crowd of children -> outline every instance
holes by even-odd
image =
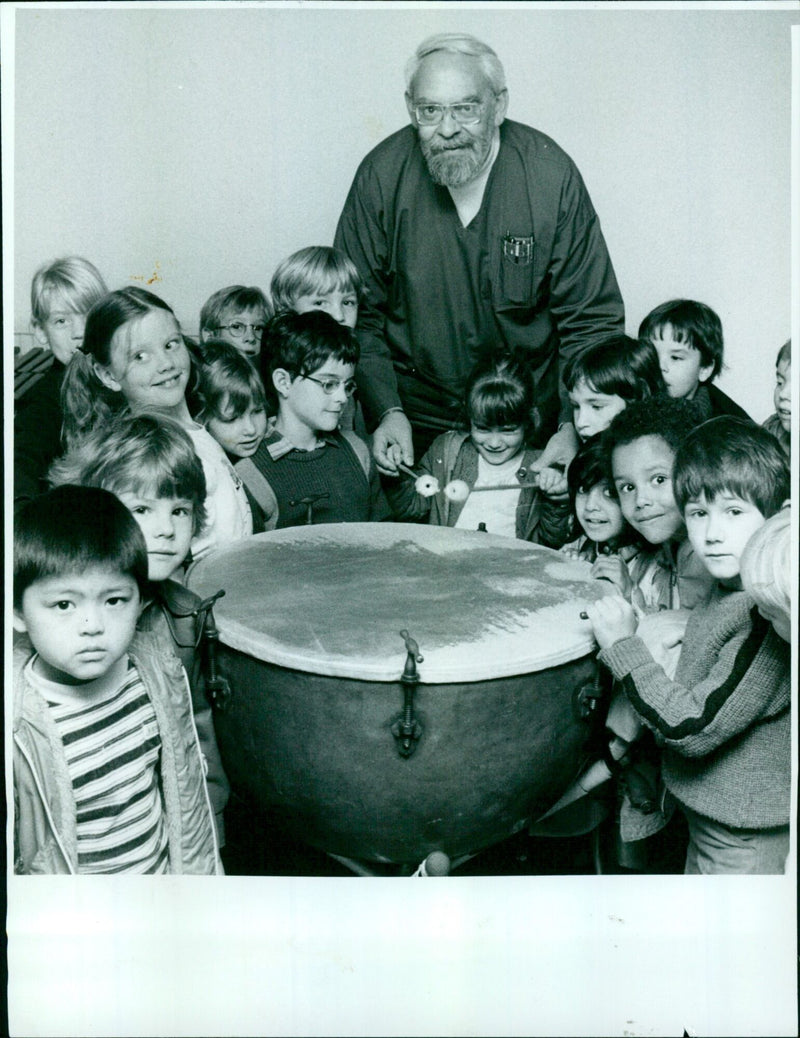
[[[278,265],[269,290],[235,285],[214,292],[200,310],[197,342],[186,338],[172,309],[156,294],[134,286],[109,292],[96,267],[78,256],[59,260],[38,270],[30,292],[34,341],[53,352],[53,366],[18,403],[14,426],[15,868],[21,872],[220,872],[228,785],[214,736],[212,702],[226,693],[206,637],[215,598],[201,601],[182,581],[188,563],[255,533],[306,523],[386,521],[425,522],[534,541],[591,563],[591,577],[609,582],[611,593],[588,610],[602,666],[615,682],[605,724],[619,783],[617,816],[621,843],[640,847],[680,809],[688,830],[686,872],[781,872],[788,849],[791,595],[789,585],[790,342],[777,353],[774,413],[760,428],[712,382],[723,368],[722,322],[707,305],[672,299],[643,318],[637,336],[601,340],[570,359],[561,374],[580,445],[568,468],[536,468],[537,397],[524,356],[500,349],[479,356],[466,386],[462,424],[438,437],[413,471],[400,465],[394,478],[377,473],[357,395],[359,277],[347,255],[322,246],[301,249]],[[632,796],[646,771],[653,796]]]

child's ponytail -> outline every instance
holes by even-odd
[[[62,432],[62,444],[67,449],[71,449],[96,427],[107,421],[123,407],[125,402],[120,393],[114,393],[102,384],[95,373],[92,357],[78,349],[72,357],[67,366],[61,388],[61,408],[63,417]]]

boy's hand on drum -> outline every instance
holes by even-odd
[[[541,492],[551,498],[565,500],[568,498],[568,489],[567,478],[563,471],[552,467],[547,467],[540,470],[538,474],[538,487]]]
[[[633,584],[626,563],[618,556],[601,556],[597,557],[590,572],[591,577],[608,581],[614,585],[618,591],[625,599],[630,600]]]
[[[637,621],[631,605],[620,595],[612,595],[603,598],[589,605],[586,610],[587,618],[592,625],[594,636],[601,649],[608,648],[621,639],[635,635],[637,628]]]
[[[383,418],[373,434],[372,449],[377,468],[386,475],[394,476],[398,475],[398,463],[401,462],[410,467],[414,465],[414,454],[410,421],[402,411],[389,411]]]

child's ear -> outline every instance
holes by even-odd
[[[273,384],[276,390],[281,397],[287,397],[292,383],[292,375],[285,369],[278,368],[272,374],[272,378]]]
[[[114,378],[109,369],[95,361],[93,363],[93,369],[96,376],[105,387],[114,392],[121,392],[121,386],[119,382]]]
[[[16,609],[13,610],[12,624],[14,630],[20,633],[27,633],[27,625],[21,612]]]
[[[34,338],[38,345],[45,348],[49,348],[49,341],[43,326],[36,320],[31,320],[31,326]]]
[[[713,373],[714,367],[713,363],[700,366],[698,373],[698,381],[702,384],[709,380]]]

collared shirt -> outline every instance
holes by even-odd
[[[272,419],[263,443],[273,461],[277,461],[292,451],[298,451],[298,453],[309,453],[299,449],[287,438],[277,430],[274,419]],[[339,446],[339,442],[332,433],[317,433],[317,438],[324,444],[336,447]]]
[[[264,511],[268,529],[319,523],[381,521],[389,518],[389,508],[382,491],[379,476],[365,444],[361,443],[353,432],[317,433],[321,445],[310,451],[301,450],[276,429],[274,420],[254,456],[238,463],[237,470]],[[364,465],[349,440],[349,436],[364,451]]]

